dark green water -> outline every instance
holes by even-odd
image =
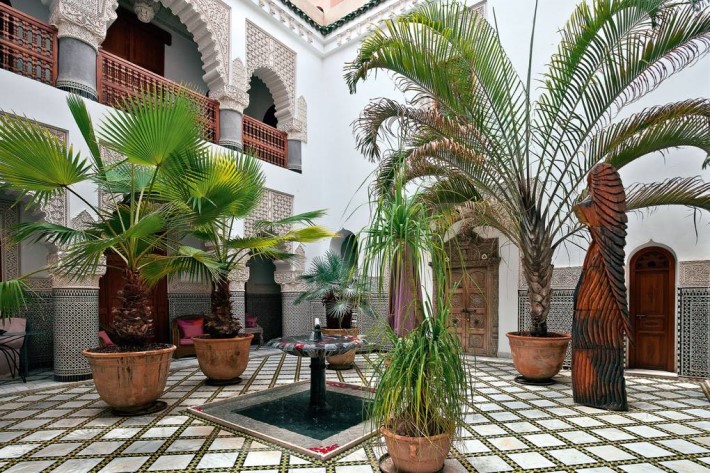
[[[232,411],[241,415],[303,435],[319,440],[323,440],[360,423],[367,418],[371,401],[355,396],[329,391],[326,396],[328,405],[325,410],[313,411],[309,408],[310,391],[304,391],[250,407],[245,409]]]

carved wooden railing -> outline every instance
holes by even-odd
[[[0,68],[52,85],[56,83],[57,69],[57,31],[54,27],[39,21],[7,5],[0,3]]]
[[[99,101],[104,104],[120,109],[125,98],[153,88],[174,92],[182,91],[200,108],[199,120],[202,131],[203,139],[217,144],[219,137],[219,103],[199,93],[168,80],[163,77],[100,49],[97,58],[97,86]]]
[[[287,167],[287,155],[288,147],[287,134],[277,129],[248,116],[243,115],[243,129],[242,138],[245,151],[255,155],[262,160],[278,166]]]

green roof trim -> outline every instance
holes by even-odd
[[[385,2],[387,0],[371,0],[360,7],[334,22],[327,25],[320,25],[293,3],[289,0],[280,0],[283,4],[289,8],[307,23],[318,31],[324,36],[329,34],[340,27],[362,15],[377,6]]]

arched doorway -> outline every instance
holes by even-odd
[[[632,330],[632,340],[629,351],[629,367],[656,370],[675,371],[675,312],[674,308],[675,294],[675,257],[667,250],[660,247],[649,247],[641,250],[632,257],[630,264],[630,311]]]
[[[245,314],[256,316],[259,324],[264,329],[263,340],[269,340],[282,336],[282,312],[281,287],[274,280],[275,266],[271,259],[260,257],[253,257],[246,263],[249,268],[249,278],[245,285]]]

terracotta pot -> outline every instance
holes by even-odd
[[[168,348],[139,352],[97,353],[83,350],[82,355],[87,358],[91,367],[95,385],[101,399],[113,408],[115,413],[123,415],[130,415],[151,409],[164,391],[169,371],[172,354],[177,348],[171,344]]]
[[[569,343],[571,338],[570,334],[549,333],[547,337],[535,337],[527,335],[522,335],[518,332],[506,333],[510,343],[512,356],[515,368],[525,379],[533,381],[541,381],[548,380],[560,372]]]
[[[327,362],[332,369],[351,369],[356,355],[356,348],[340,355],[326,357]],[[359,328],[350,328],[348,329],[322,329],[322,333],[325,335],[334,336],[350,336],[357,337],[359,334]]]
[[[238,382],[240,376],[247,367],[251,342],[254,337],[253,333],[232,338],[218,339],[213,339],[206,335],[192,338],[200,368],[210,381],[221,382]]]
[[[446,433],[430,437],[408,437],[395,434],[383,427],[379,430],[385,438],[387,449],[397,471],[401,473],[433,473],[442,469],[447,455],[451,446],[451,433]]]

